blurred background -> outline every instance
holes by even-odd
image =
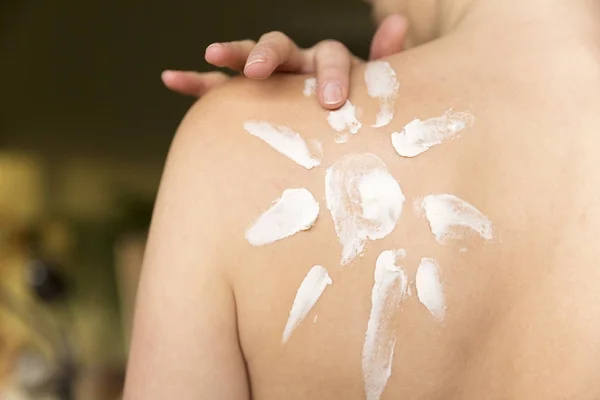
[[[168,92],[159,81],[162,69],[209,70],[203,60],[204,48],[212,42],[258,37],[269,30],[282,30],[304,47],[330,37],[342,41],[356,54],[365,58],[373,31],[368,6],[360,0],[245,0],[168,2],[153,0],[53,1],[7,0],[0,2],[0,214],[0,400],[33,399],[120,399],[123,382],[133,303],[153,202],[172,135],[193,100]]]

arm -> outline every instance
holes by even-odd
[[[218,248],[223,229],[218,229],[217,195],[213,189],[218,176],[208,172],[211,165],[211,141],[214,136],[205,127],[210,126],[210,114],[203,112],[204,98],[189,113],[182,123],[171,148],[156,204],[139,288],[130,360],[124,399],[130,400],[176,399],[181,400],[215,399],[234,400],[249,399],[249,393],[244,362],[238,340],[235,303],[231,288],[218,260]]]

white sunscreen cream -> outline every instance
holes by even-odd
[[[377,128],[382,127],[390,123],[394,114],[394,104],[399,88],[399,84],[395,72],[388,62],[382,61],[372,61],[367,64],[365,71],[365,79],[369,96],[378,99],[379,103],[379,111],[376,117],[376,123],[372,126]]]
[[[382,252],[377,259],[374,276],[374,283],[372,291],[372,305],[362,352],[362,372],[367,400],[378,400],[383,392],[392,371],[392,364],[396,339],[392,329],[391,322],[394,315],[398,310],[400,302],[408,296],[408,280],[404,271],[398,266],[399,262],[407,253],[403,250],[388,250]]]
[[[398,183],[389,172],[384,162],[373,154],[351,154],[343,157],[327,170],[325,178],[327,208],[331,214],[339,241],[343,247],[342,251],[341,264],[346,265],[363,252],[366,241],[382,239],[392,232],[401,214],[405,198]]]
[[[349,134],[355,135],[361,129],[362,125],[356,116],[356,108],[347,100],[342,107],[337,110],[329,112],[327,119],[330,125],[337,133],[335,140],[336,143],[346,143],[349,139]]]
[[[320,141],[312,141],[310,147],[301,136],[301,135],[287,127],[283,126],[274,125],[268,122],[260,121],[249,121],[244,124],[244,129],[252,135],[261,139],[268,144],[274,149],[307,169],[320,165],[320,161],[322,156]]]
[[[305,79],[304,84],[303,94],[307,97],[310,97],[316,94],[317,86],[317,81],[315,77],[313,77]]]
[[[444,319],[446,309],[444,292],[441,280],[439,266],[435,259],[431,258],[422,258],[417,270],[415,281],[418,299],[429,311],[435,320],[440,321]]]
[[[311,192],[303,188],[289,189],[284,191],[280,199],[276,200],[271,208],[270,208],[257,218],[250,228],[246,232],[245,237],[249,243],[255,246],[261,246],[290,236],[300,231],[310,229],[317,219],[319,212],[319,205],[311,193]]]
[[[332,285],[332,281],[326,269],[319,265],[315,265],[308,273],[302,282],[298,290],[291,309],[288,320],[283,333],[282,340],[283,343],[287,342],[291,334],[296,328],[305,318],[316,303],[328,285]],[[313,321],[316,322],[317,315]]]
[[[444,115],[424,120],[416,119],[407,124],[401,132],[395,132],[391,134],[392,145],[399,155],[405,157],[414,157],[445,141],[458,137],[459,133],[474,123],[474,116],[466,112],[454,112],[450,109]]]
[[[427,195],[421,202],[416,204],[417,209],[425,214],[425,216],[429,222],[431,230],[439,243],[443,243],[449,239],[460,239],[464,237],[464,230],[466,229],[476,233],[486,240],[493,240],[493,235],[492,224],[488,218],[476,208],[472,205],[454,195],[448,194]]]

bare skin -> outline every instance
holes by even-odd
[[[327,112],[301,94],[303,77],[278,76],[259,83],[239,78],[206,95],[189,111],[174,140],[157,202],[141,283],[125,398],[129,400],[180,399],[364,399],[361,353],[369,312],[375,259],[383,249],[404,248],[409,252],[403,267],[413,281],[420,257],[435,257],[441,266],[448,307],[445,322],[437,324],[414,296],[405,302],[393,322],[397,341],[391,377],[381,399],[596,399],[600,397],[600,296],[598,290],[600,171],[597,167],[600,119],[600,37],[595,19],[600,13],[599,2],[446,0],[439,2],[446,10],[460,10],[437,22],[445,36],[388,59],[401,83],[395,117],[389,127],[373,129],[378,104],[367,96],[362,65],[353,69],[350,81],[352,102],[362,108],[363,129],[345,145],[336,144],[326,120]],[[324,202],[324,170],[345,154],[371,152],[383,159],[408,199],[398,226],[387,238],[367,244],[365,255],[349,267],[339,267],[341,249]],[[452,193],[474,204],[493,221],[497,241],[487,244],[475,237],[441,246],[433,239],[426,221],[411,211],[410,201],[431,193]],[[321,203],[321,214],[313,229],[265,247],[253,247],[244,240],[244,230],[286,187],[307,187]],[[413,119],[437,116],[449,109],[472,111],[476,124],[462,135],[411,160],[400,158],[390,145],[390,135]],[[249,119],[262,119],[288,126],[323,143],[323,165],[308,172],[243,131],[242,123]],[[284,346],[280,339],[297,289],[309,269],[316,263],[327,267],[334,283]]]

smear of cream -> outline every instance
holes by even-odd
[[[283,333],[282,340],[283,343],[287,342],[291,334],[307,315],[316,303],[328,285],[332,285],[332,281],[327,271],[323,266],[317,265],[310,270],[298,289],[288,320]],[[316,315],[314,321],[316,323]]]
[[[349,139],[349,134],[355,135],[361,129],[362,125],[356,116],[356,108],[347,100],[341,108],[330,112],[327,119],[330,125],[337,133],[335,140],[336,143],[346,143]]]
[[[342,251],[341,264],[346,265],[363,252],[366,241],[371,240],[382,239],[392,232],[401,214],[405,198],[398,183],[389,172],[384,162],[373,154],[351,154],[343,157],[327,170],[325,179],[327,207],[331,214],[339,241],[343,247]]]
[[[399,87],[399,83],[395,72],[388,62],[382,61],[374,61],[368,63],[365,70],[365,79],[369,96],[379,100],[379,111],[376,117],[376,122],[372,127],[382,127],[390,123],[394,114],[394,105]]]
[[[317,81],[315,77],[313,77],[305,79],[303,92],[304,96],[309,97],[310,97],[316,94],[317,85]]]
[[[264,121],[249,121],[244,124],[244,129],[252,135],[261,139],[271,146],[274,149],[307,169],[320,165],[322,155],[320,142],[315,140],[310,142],[311,146],[296,132],[287,127],[275,125]]]
[[[474,116],[467,112],[454,112],[450,109],[444,115],[424,120],[416,119],[407,124],[401,132],[395,132],[391,134],[392,143],[394,148],[399,155],[405,157],[414,157],[445,141],[458,137],[460,132],[474,123]]]
[[[430,312],[436,321],[442,321],[445,315],[446,308],[444,291],[440,275],[440,269],[438,264],[434,258],[422,258],[417,270],[415,281],[418,299]]]
[[[431,230],[439,243],[443,243],[449,239],[459,239],[463,238],[464,230],[467,229],[478,234],[484,239],[489,240],[493,239],[492,223],[485,215],[472,205],[454,195],[448,194],[427,195],[421,202],[416,205],[418,210],[423,211],[429,222]]]
[[[378,400],[383,392],[392,371],[392,364],[396,340],[391,324],[392,318],[397,311],[401,301],[408,296],[408,280],[406,274],[398,264],[401,259],[405,257],[406,252],[402,250],[388,250],[382,252],[377,259],[374,276],[375,280],[372,292],[372,305],[362,352],[362,370],[366,396],[367,400]]]
[[[284,191],[280,199],[276,200],[272,207],[259,216],[253,224],[246,232],[245,236],[248,242],[255,246],[261,246],[290,236],[300,231],[310,229],[313,225],[317,218],[319,213],[319,205],[311,193],[311,192],[303,188],[289,189]]]

